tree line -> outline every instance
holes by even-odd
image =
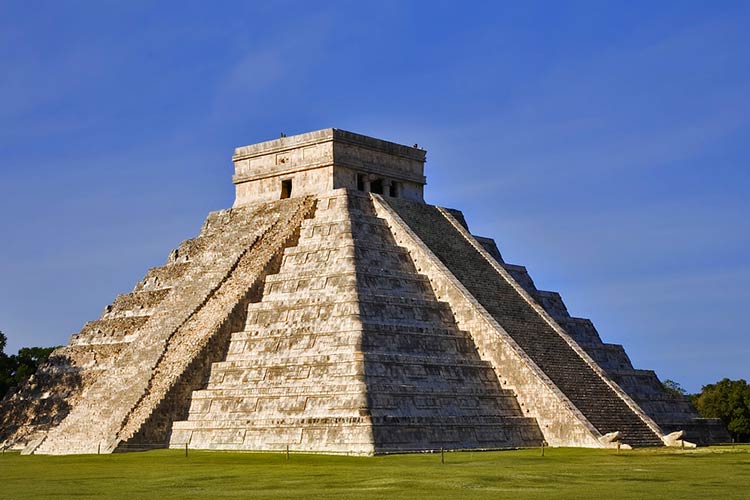
[[[56,347],[29,347],[21,348],[17,354],[9,355],[5,353],[5,348],[7,344],[7,336],[0,330],[0,400],[13,387],[20,385],[28,379],[49,356]]]
[[[664,388],[667,392],[688,397],[703,418],[720,418],[735,442],[750,442],[750,385],[745,379],[733,380],[725,378],[715,383],[703,386],[700,393],[688,394],[679,383],[667,379],[663,383]]]
[[[735,380],[725,378],[715,383],[703,386],[701,392],[696,394],[688,394],[678,383],[671,380],[665,380],[663,386],[666,392],[689,397],[703,418],[720,418],[736,442],[750,442],[750,384],[743,379]],[[0,400],[12,388],[25,382],[49,356],[56,347],[22,347],[15,356],[6,354],[7,336],[0,330]]]

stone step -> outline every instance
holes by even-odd
[[[437,367],[443,370],[466,369],[489,369],[490,363],[478,359],[471,360],[460,354],[450,355],[443,353],[439,356],[431,356],[423,353],[413,354],[374,352],[362,352],[319,354],[305,354],[282,352],[280,353],[266,353],[261,357],[246,357],[214,363],[211,371],[242,370],[257,368],[271,368],[313,366],[317,367],[325,365],[361,362],[372,365],[381,364],[415,365],[422,367]]]
[[[541,307],[555,320],[563,320],[571,317],[570,316],[560,294],[554,291],[536,290],[536,292],[531,295]]]
[[[374,280],[386,279],[401,280],[429,285],[429,280],[426,276],[411,272],[401,270],[383,269],[375,267],[368,267],[364,269],[356,269],[346,273],[330,272],[326,269],[321,270],[323,273],[312,270],[304,270],[297,272],[293,270],[281,271],[276,274],[266,276],[266,283],[281,283],[289,281],[306,280],[323,277],[336,277],[345,276],[360,279],[363,285],[368,285],[367,280],[371,279]],[[386,288],[383,284],[380,288]]]
[[[227,360],[276,352],[291,352],[308,351],[338,353],[350,353],[356,351],[388,353],[410,353],[414,352],[431,353],[446,353],[463,356],[476,353],[476,348],[466,334],[456,333],[452,335],[414,334],[404,333],[400,334],[351,331],[353,332],[329,332],[322,334],[305,334],[293,333],[282,336],[276,335],[268,337],[255,336],[242,339],[234,336],[227,354]]]
[[[590,319],[573,317],[557,321],[563,329],[564,328],[569,335],[580,344],[581,343],[601,344],[602,342],[598,332]]]
[[[260,399],[256,401],[248,401],[246,407],[233,401],[223,406],[220,401],[213,401],[212,412],[190,411],[188,419],[193,422],[213,422],[229,420],[233,421],[244,420],[252,425],[256,419],[269,418],[281,418],[293,416],[304,416],[308,418],[353,417],[366,412],[373,417],[433,417],[436,412],[436,406],[419,407],[415,405],[412,399],[398,401],[389,399],[387,404],[381,406],[376,395],[370,399],[348,400],[305,398],[300,401],[289,401],[282,399]],[[455,398],[442,401],[439,410],[442,415],[469,418],[479,418],[489,416],[503,416],[503,409],[498,399],[488,399],[480,401],[474,401],[469,398]],[[507,412],[507,416],[512,417],[516,416],[516,412]]]
[[[335,210],[317,210],[314,217],[303,222],[302,227],[307,228],[317,225],[328,224],[346,227],[358,226],[362,224],[383,226],[385,222],[373,213],[366,213],[362,211],[352,211],[337,209]]]
[[[180,280],[190,266],[186,261],[182,263],[169,264],[159,267],[151,268],[143,279],[135,286],[134,291],[137,292],[157,290],[164,288],[170,288]]]
[[[300,230],[300,241],[311,241],[336,239],[341,240],[349,240],[353,239],[378,242],[379,241],[392,241],[392,236],[387,226],[381,221],[378,223],[359,222],[355,221],[343,222],[319,222],[314,219],[308,219]]]
[[[598,365],[606,371],[611,377],[615,371],[622,370],[632,370],[633,368],[629,358],[625,352],[623,346],[616,344],[601,344],[579,343],[590,356],[596,361]]]
[[[284,272],[267,277],[264,290],[264,300],[279,300],[284,301],[300,299],[312,295],[332,296],[341,293],[372,294],[410,297],[418,299],[432,293],[429,281],[426,277],[412,273],[408,273],[388,270],[375,270],[371,267],[369,272],[338,272],[326,269],[322,272],[304,271],[299,273],[289,272]]]
[[[442,302],[412,298],[375,295],[360,296],[358,301],[356,295],[342,296],[338,302],[328,297],[310,297],[289,301],[265,300],[261,302],[249,304],[247,324],[254,323],[269,327],[274,323],[288,322],[297,324],[336,317],[358,316],[367,319],[384,319],[386,324],[393,321],[412,322],[437,322],[449,325],[453,318],[446,304]]]
[[[72,336],[70,341],[70,345],[103,344],[114,343],[130,342],[141,328],[146,324],[150,316],[130,316],[99,320],[87,322],[79,333]]]
[[[302,328],[285,324],[272,328],[267,328],[252,324],[243,331],[233,333],[233,339],[239,340],[260,337],[282,337],[289,336],[293,332],[306,335],[318,334],[332,335],[361,330],[365,333],[379,333],[397,335],[415,335],[452,337],[459,335],[463,337],[467,333],[456,329],[455,324],[450,327],[443,327],[433,324],[419,325],[395,323],[388,324],[382,321],[362,320],[357,319],[349,322],[341,322],[337,319],[319,322],[310,328]]]
[[[333,383],[322,386],[303,387],[296,383],[287,385],[281,384],[263,387],[258,386],[248,387],[227,388],[211,387],[194,391],[192,395],[192,401],[207,399],[238,399],[258,397],[307,396],[324,397],[325,395],[350,394],[366,395],[366,391],[370,391],[375,394],[410,395],[428,396],[434,398],[464,396],[491,398],[504,398],[513,397],[513,391],[501,389],[497,385],[483,384],[463,384],[425,385],[386,383],[378,383],[373,381],[356,380],[346,383]]]
[[[344,294],[340,300],[331,300],[335,295],[319,297],[311,296],[289,301],[264,300],[249,304],[247,313],[271,310],[277,310],[283,306],[286,309],[296,309],[310,307],[316,307],[320,305],[347,305],[358,302],[362,304],[374,307],[385,306],[407,307],[446,311],[450,311],[447,303],[428,297],[417,298],[413,297],[396,297],[388,295],[373,293],[357,295]]]
[[[351,416],[353,417],[311,418],[288,417],[248,423],[242,420],[223,422],[219,425],[207,421],[175,423],[172,442],[177,447],[186,443],[195,448],[209,448],[214,447],[225,449],[313,451],[320,450],[323,442],[327,452],[365,453],[395,451],[416,451],[421,450],[483,448],[506,448],[537,445],[543,439],[534,420],[520,417],[467,416],[447,417],[389,417]]]
[[[118,317],[139,316],[150,316],[154,310],[165,297],[170,290],[169,288],[161,288],[157,290],[134,292],[118,295],[113,303],[105,308],[102,319],[113,319]]]
[[[376,254],[383,253],[398,256],[402,261],[411,265],[408,251],[400,247],[379,241],[357,240],[353,239],[341,241],[331,239],[313,242],[309,241],[301,240],[295,246],[289,247],[284,251],[284,256],[293,256],[301,254],[306,255],[312,251],[318,252],[331,251],[337,251],[346,252],[348,256],[356,257],[362,262],[363,256],[369,252]]]
[[[281,269],[287,269],[291,267],[301,272],[320,272],[332,269],[353,271],[361,263],[366,263],[367,267],[378,269],[391,269],[395,271],[403,271],[404,266],[410,266],[411,262],[407,252],[401,251],[394,251],[381,242],[370,242],[366,245],[359,241],[355,243],[344,240],[331,247],[319,248],[325,242],[312,242],[300,241],[291,251],[284,254]]]

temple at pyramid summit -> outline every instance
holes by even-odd
[[[120,295],[51,357],[28,382],[10,392],[0,404],[0,446],[35,454],[104,453],[169,446],[178,448],[359,454],[364,455],[444,449],[496,449],[537,446],[612,447],[684,446],[730,440],[719,420],[701,419],[687,398],[665,392],[653,371],[634,368],[621,345],[604,343],[590,320],[570,315],[558,293],[537,289],[525,267],[505,262],[493,239],[473,235],[461,212],[424,203],[426,151],[341,130],[327,129],[237,148],[233,156],[236,197],[232,208],[210,213],[196,237],[180,243],[161,267],[151,268],[131,292]]]

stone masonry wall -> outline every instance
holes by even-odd
[[[109,369],[119,353],[137,337],[159,304],[169,292],[175,282],[174,278],[182,275],[190,264],[186,263],[168,263],[164,266],[152,269],[131,293],[118,296],[114,302],[106,307],[98,320],[87,322],[79,333],[73,335],[67,346],[57,349],[30,380],[0,402],[0,443],[10,447],[23,449],[27,444],[61,422],[78,402],[84,390]]]
[[[128,415],[117,437],[122,442],[167,443],[172,422],[187,413],[190,393],[204,385],[211,364],[224,358],[231,332],[244,323],[244,312],[253,295],[257,296],[267,274],[277,268],[282,250],[294,242],[304,218],[312,214],[314,203],[313,198],[304,198],[295,212],[288,213],[266,232],[243,254],[229,276],[201,309],[191,316],[169,340],[167,347],[152,374],[146,391],[136,406]]]
[[[180,334],[191,325],[196,325],[196,314],[221,300],[220,289],[247,251],[266,233],[292,219],[310,203],[310,199],[300,198],[258,206],[216,212],[210,215],[198,238],[184,242],[170,257],[168,265],[190,264],[179,273],[153,272],[137,288],[138,292],[155,284],[153,279],[171,281],[172,286],[149,318],[117,354],[109,367],[90,386],[85,388],[77,404],[73,406],[64,420],[46,434],[41,442],[34,443],[25,452],[51,453],[91,453],[112,451],[122,439],[119,434],[126,421],[135,423],[134,415],[148,421],[151,412],[141,410],[134,414],[133,409],[146,408],[141,403],[145,401],[159,403],[147,397],[160,391],[151,391],[155,381],[164,379],[152,376],[156,367],[164,367],[163,358],[175,349],[171,341],[185,338]],[[139,430],[140,426],[132,426],[123,438],[128,439]],[[222,322],[229,312],[222,316],[219,309],[213,308],[217,321]],[[249,276],[248,289],[252,286],[253,276]],[[183,360],[189,364],[193,359]]]

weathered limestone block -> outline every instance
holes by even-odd
[[[104,344],[100,345],[73,345],[56,349],[49,358],[25,384],[12,392],[0,402],[0,447],[22,449],[31,441],[43,435],[50,428],[60,423],[80,398],[82,391],[107,369],[111,366],[111,361],[120,348],[119,344]]]
[[[150,269],[145,277],[134,287],[134,292],[140,292],[145,291],[158,290],[166,288],[170,288],[175,285],[189,268],[190,264],[186,261],[181,263],[176,263]]]
[[[166,296],[169,292],[169,288],[160,288],[162,289],[144,291],[132,292],[128,294],[122,294],[117,297],[113,303],[105,308],[105,312],[102,316],[103,319],[110,319],[122,317],[139,316],[150,316],[158,305]]]

